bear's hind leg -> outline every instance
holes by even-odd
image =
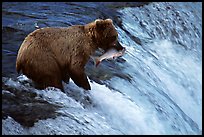
[[[61,89],[62,92],[64,92],[64,89],[62,84],[62,80],[60,78],[52,76],[53,77],[49,76],[45,76],[43,77],[43,81],[41,80],[35,81],[33,80],[35,87],[36,88],[41,90],[46,88],[49,87],[54,87],[60,89]]]
[[[46,87],[54,87],[60,89],[61,89],[62,92],[64,92],[64,89],[62,84],[62,80],[55,77],[51,78],[48,78],[48,79],[45,84]]]

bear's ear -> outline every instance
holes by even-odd
[[[113,23],[112,19],[106,19],[105,21],[109,23]]]
[[[100,29],[105,27],[105,26],[109,24],[113,24],[113,21],[111,19],[107,19],[103,20],[101,19],[97,19],[95,20],[96,28]]]
[[[95,22],[97,28],[102,26],[104,22],[104,20],[100,19],[96,19]]]

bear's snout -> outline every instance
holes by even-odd
[[[117,41],[114,45],[114,48],[119,51],[126,49]]]

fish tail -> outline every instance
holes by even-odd
[[[95,66],[97,67],[100,63],[101,62],[97,57],[95,61]]]
[[[98,57],[90,56],[93,60],[94,62],[95,67],[97,67],[100,63],[101,62],[99,58]]]

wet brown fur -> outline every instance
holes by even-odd
[[[79,87],[82,87],[87,90],[90,90],[91,88],[87,79],[87,77],[84,71],[84,67],[88,60],[90,56],[97,48],[101,48],[105,50],[113,46],[113,42],[117,41],[117,31],[115,29],[110,18],[105,20],[97,20],[88,24],[84,25],[77,25],[69,27],[59,28],[50,28],[52,27],[38,29],[28,35],[23,42],[18,52],[16,63],[16,69],[19,74],[20,70],[25,75],[32,80],[37,84],[37,88],[42,89],[51,86],[59,88],[64,92],[62,81],[69,82],[70,77]],[[114,37],[116,37],[113,41]]]

